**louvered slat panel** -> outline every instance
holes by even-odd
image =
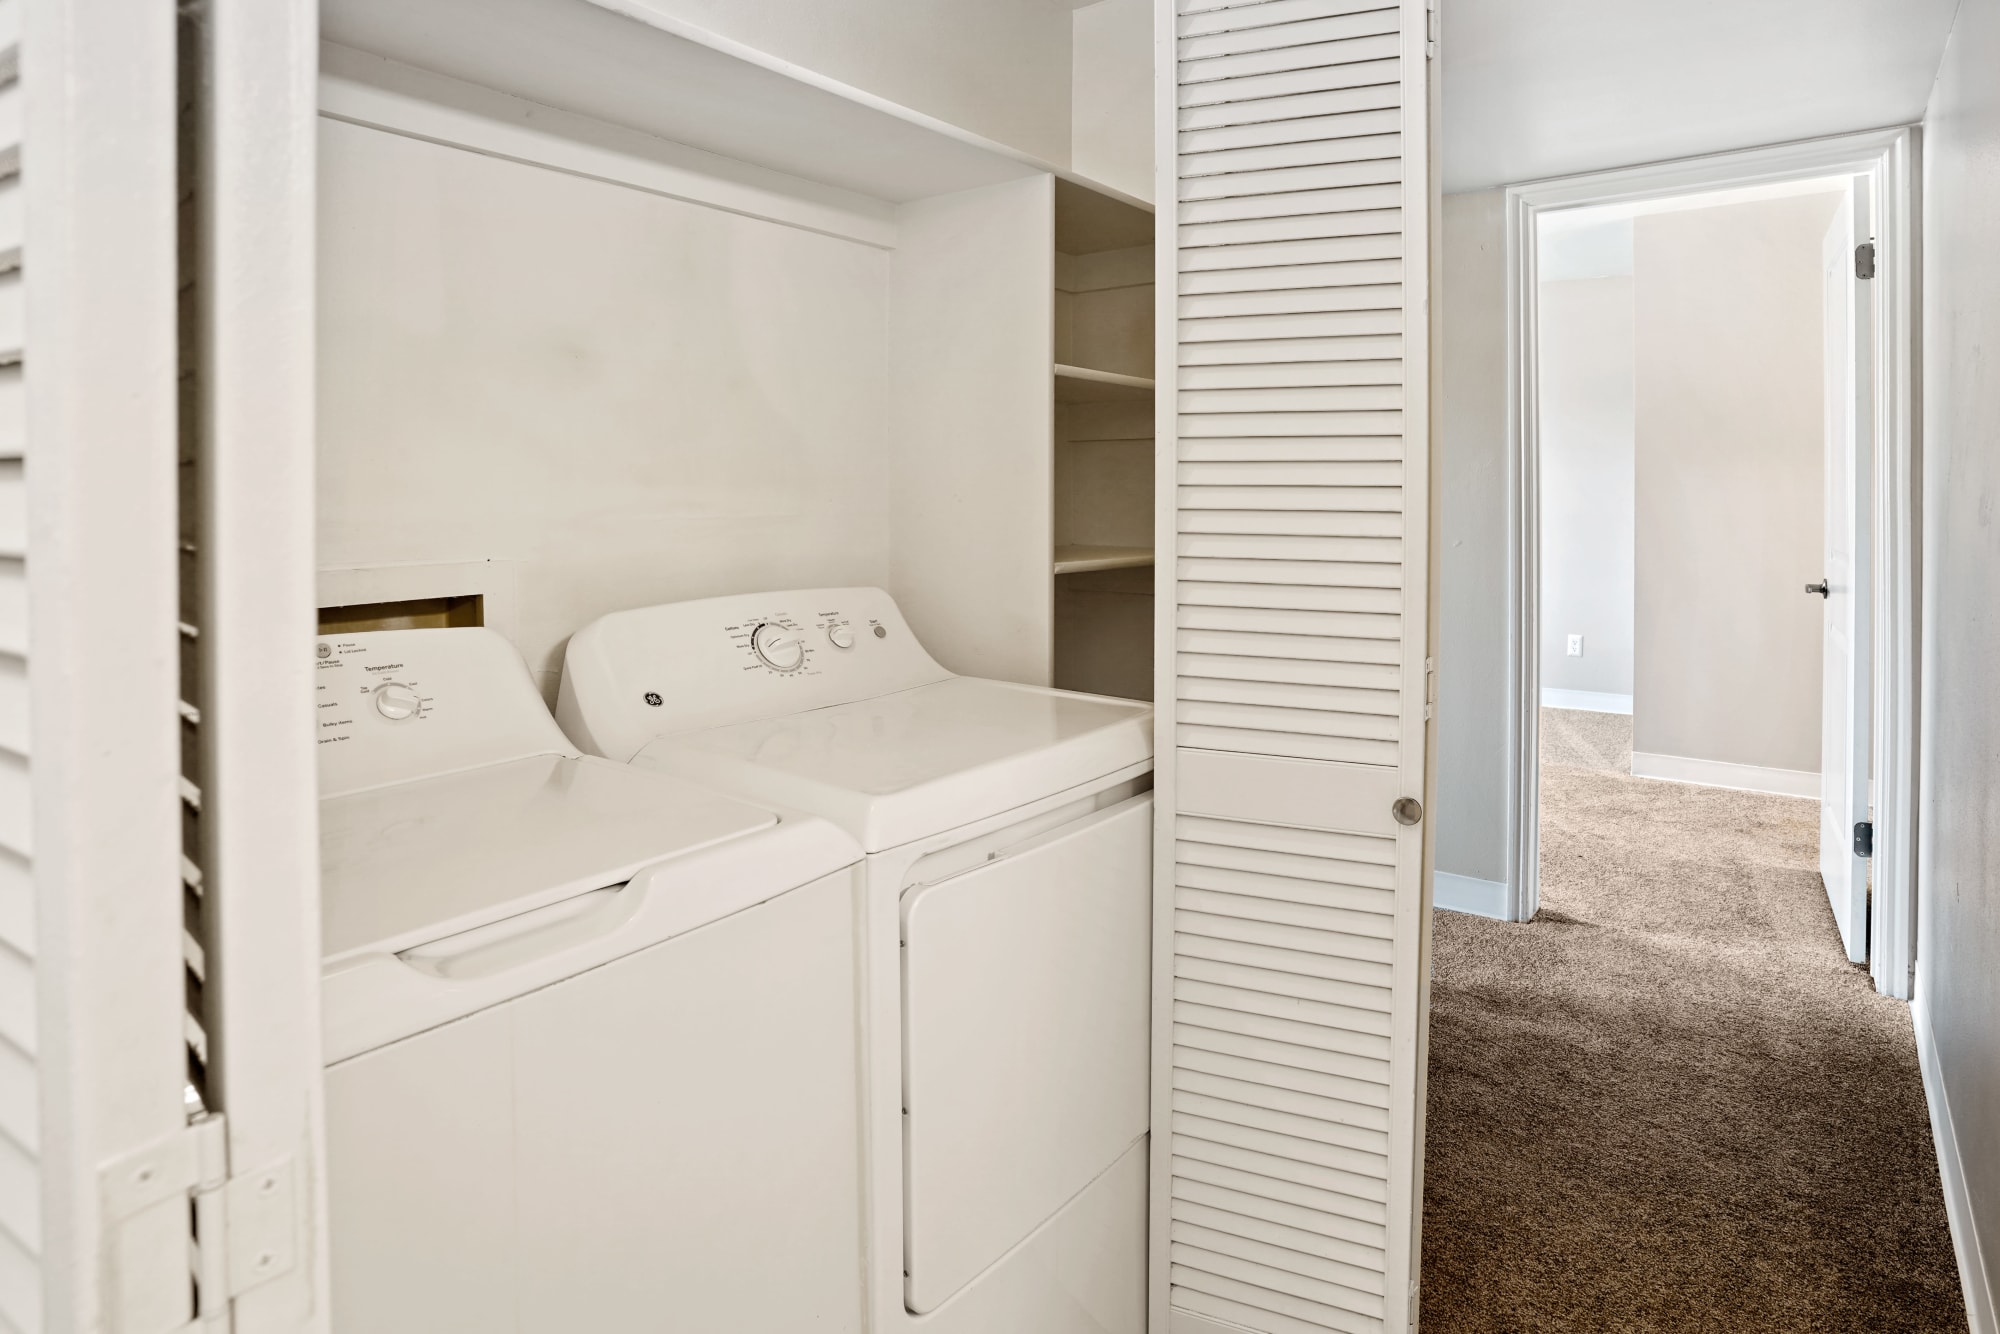
[[[1395,133],[1379,133],[1373,135],[1307,139],[1293,142],[1207,151],[1182,151],[1181,168],[1184,179],[1213,177],[1218,175],[1250,173],[1293,167],[1396,159],[1400,154],[1400,136]]]
[[[1394,7],[1384,5],[1383,0],[1186,0],[1179,6],[1176,35],[1184,36],[1298,22],[1318,18]]]
[[[1393,84],[1399,75],[1400,60],[1395,57],[1364,59],[1360,48],[1380,39],[1366,39],[1363,43],[1328,45],[1348,47],[1346,61],[1237,77],[1220,77],[1209,71],[1211,77],[1181,86],[1179,103],[1184,109],[1255,100],[1289,98],[1299,95]],[[1217,118],[1223,123],[1241,123],[1240,119]]]
[[[1226,269],[1245,269],[1401,258],[1403,242],[1399,234],[1391,232],[1259,242],[1228,242],[1182,251],[1178,258],[1182,273]]]
[[[0,459],[17,459],[23,456],[24,430],[24,407],[22,369],[19,364],[11,365],[0,365]]]
[[[39,1107],[35,1065],[31,1057],[10,1042],[0,1042],[0,1137],[9,1138],[33,1152],[39,1145]]]
[[[1213,269],[1181,274],[1176,288],[1182,296],[1333,288],[1365,292],[1384,297],[1399,295],[1404,266],[1399,259],[1348,260],[1322,264]]]
[[[33,1057],[38,1049],[36,1022],[37,1013],[33,958],[9,946],[0,944],[0,1042],[5,1042],[26,1056]]]
[[[1289,657],[1273,658],[1196,653],[1180,653],[1176,659],[1177,674],[1186,679],[1219,678],[1246,683],[1261,681],[1286,681],[1304,684],[1337,685],[1355,689],[1394,691],[1399,683],[1394,667],[1382,664],[1308,661]]]
[[[1361,107],[1350,110],[1326,110],[1316,105],[1299,108],[1307,114],[1226,126],[1182,128],[1177,137],[1177,150],[1184,156],[1262,146],[1400,133],[1401,116],[1397,107]]]
[[[1184,366],[1177,379],[1182,392],[1246,388],[1299,388],[1313,386],[1366,385],[1401,385],[1404,374],[1400,359],[1374,359],[1326,360],[1305,364],[1273,364],[1269,362]]]
[[[1179,31],[1177,57],[1185,65],[1211,57],[1277,50],[1308,50],[1317,44],[1365,36],[1392,35],[1399,29],[1394,8],[1350,10],[1335,14],[1295,18],[1278,25],[1213,26],[1206,32]]]
[[[1399,91],[1393,82],[1347,85],[1283,95],[1270,95],[1182,107],[1175,112],[1177,129],[1182,134],[1196,134],[1254,126],[1279,127],[1326,117],[1346,117],[1386,111],[1395,112],[1399,129],[1402,123]],[[1265,133],[1284,135],[1292,131],[1273,128]]]
[[[1428,288],[1428,118],[1423,7],[1372,0],[1177,0],[1171,165],[1162,167],[1174,289],[1160,300],[1179,349],[1166,373],[1174,441],[1160,478],[1172,486],[1172,636],[1158,692],[1171,711],[1171,885],[1162,905],[1174,957],[1160,1035],[1167,1199],[1156,1206],[1156,1253],[1172,1334],[1406,1330],[1410,1328],[1422,836],[1390,818],[1395,796],[1422,793],[1428,343],[1420,322]]]

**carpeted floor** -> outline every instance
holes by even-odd
[[[1442,912],[1435,923],[1421,1304],[1423,1334],[1512,1334],[1517,1331],[1869,1332],[1966,1329],[1907,1008],[1875,994],[1864,971],[1846,963],[1816,869],[1817,805],[1808,801],[1630,778],[1630,718],[1544,709],[1541,913],[1525,926]]]

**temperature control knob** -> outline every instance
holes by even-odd
[[[797,670],[803,664],[805,649],[803,639],[797,632],[775,624],[767,623],[758,626],[752,634],[751,645],[757,657],[766,665],[775,670],[786,672]]]
[[[420,698],[411,687],[396,682],[388,682],[379,687],[374,694],[375,707],[380,715],[391,720],[400,720],[409,718],[418,712],[421,704]]]
[[[844,650],[852,648],[855,642],[855,637],[852,629],[844,625],[837,625],[828,629],[827,634],[829,641],[837,648]]]

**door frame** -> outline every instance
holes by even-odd
[[[1542,214],[1576,207],[1652,200],[1703,191],[1849,174],[1870,177],[1877,216],[1875,456],[1873,470],[1875,611],[1873,652],[1874,885],[1870,914],[1870,969],[1878,991],[1907,1000],[1914,970],[1920,501],[1915,327],[1920,236],[1916,171],[1922,131],[1912,125],[1508,186],[1505,204],[1507,435],[1506,673],[1509,704],[1505,735],[1508,920],[1528,921],[1539,903],[1539,457],[1536,346],[1537,227]]]

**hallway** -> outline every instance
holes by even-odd
[[[1421,1321],[1425,1334],[1524,1331],[1946,1331],[1966,1328],[1907,1007],[1874,993],[1865,972],[1845,962],[1816,869],[1818,806],[1810,801],[1630,778],[1630,717],[1543,710],[1541,913],[1526,926],[1441,911],[1436,917],[1430,1048]]]

